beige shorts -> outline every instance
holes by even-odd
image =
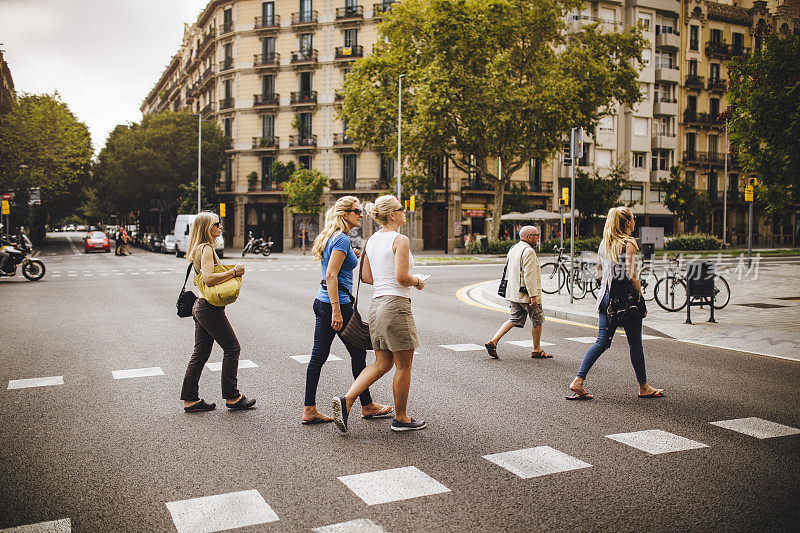
[[[534,327],[542,325],[544,321],[544,315],[541,303],[533,305],[529,303],[520,303],[511,301],[510,304],[511,315],[510,320],[514,325],[516,327],[524,327],[526,320],[526,316],[529,316]]]
[[[370,306],[369,327],[373,348],[392,351],[414,350],[419,344],[415,323],[412,313],[410,298],[388,295],[373,298]]]

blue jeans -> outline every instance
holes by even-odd
[[[313,349],[306,373],[305,406],[316,406],[316,393],[322,367],[330,355],[330,348],[337,333],[348,351],[351,358],[351,366],[353,377],[357,378],[366,366],[366,351],[350,344],[342,338],[340,332],[333,329],[331,325],[332,317],[332,305],[315,298],[313,306],[316,319]],[[353,303],[340,305],[344,325],[346,325],[353,313]],[[359,396],[362,406],[370,405],[373,401],[368,388]]]
[[[609,302],[609,291],[607,288],[599,307],[599,323],[597,340],[588,350],[585,355],[578,371],[577,376],[585,379],[589,371],[600,355],[610,347],[616,328],[607,328],[607,310]],[[624,326],[629,346],[630,357],[636,376],[637,381],[641,384],[646,383],[646,377],[645,364],[642,341],[642,319]]]

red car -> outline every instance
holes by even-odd
[[[93,231],[88,233],[84,239],[84,248],[86,253],[93,251],[97,251],[110,252],[110,245],[108,237],[103,231]]]

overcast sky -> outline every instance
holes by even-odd
[[[193,23],[208,0],[138,0],[134,2],[121,0],[0,0],[0,47],[11,72],[17,93],[59,93],[76,117],[90,128],[95,154],[103,147],[110,131],[118,124],[141,120],[140,105],[182,42],[184,23]]]

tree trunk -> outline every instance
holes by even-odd
[[[307,231],[306,220],[304,219],[301,224],[301,231],[302,251],[303,255],[306,255],[307,247],[306,248],[307,236]]]
[[[495,184],[494,189],[495,193],[494,202],[494,209],[492,218],[492,222],[490,227],[490,231],[488,236],[490,240],[498,240],[502,214],[505,188],[505,181],[502,176]]]

